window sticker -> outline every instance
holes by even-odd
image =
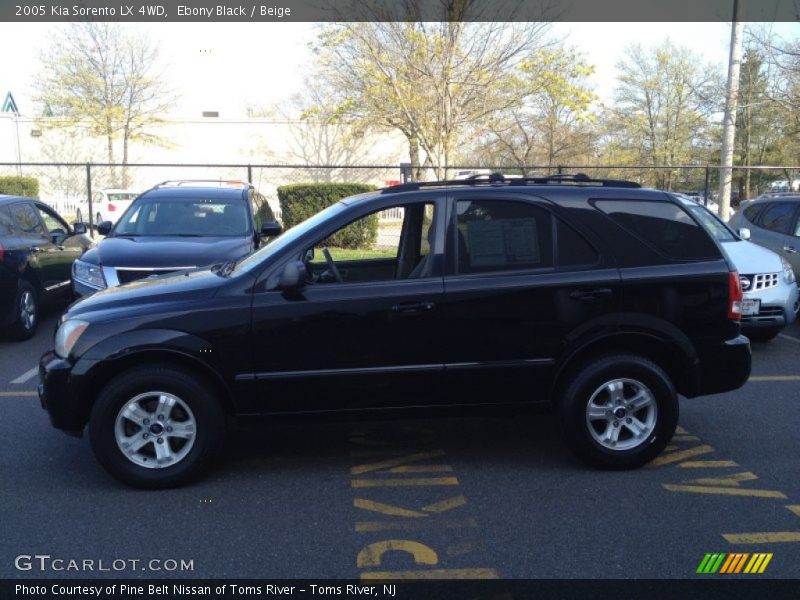
[[[536,220],[532,218],[527,219],[499,219],[483,221],[471,221],[467,222],[468,246],[471,266],[499,266],[511,264],[529,263],[540,263]]]

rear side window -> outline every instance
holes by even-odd
[[[45,236],[46,234],[44,227],[33,207],[25,203],[19,203],[11,206],[11,212],[17,227],[19,231],[23,232],[24,234]]]
[[[0,207],[0,236],[7,236],[11,235],[14,228],[12,220],[10,215],[7,209],[3,207]]]
[[[596,200],[594,205],[624,228],[646,243],[652,246],[662,254],[678,260],[686,260],[712,258],[720,258],[720,252],[708,233],[696,223],[683,208],[670,202],[630,200]]]
[[[793,217],[795,210],[795,203],[782,202],[780,203],[774,203],[767,205],[761,217],[760,226],[766,229],[780,233],[789,233],[793,222]]]
[[[551,215],[546,211],[529,203],[515,201],[504,201],[462,200],[457,202],[458,257],[458,273],[469,273],[527,269],[551,268],[553,264],[553,244]]]

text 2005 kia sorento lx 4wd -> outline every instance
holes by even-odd
[[[585,462],[605,469],[642,466],[661,452],[672,436],[678,419],[678,393],[688,398],[740,388],[750,375],[750,342],[739,334],[741,290],[739,280],[712,235],[669,194],[622,181],[592,180],[583,175],[504,180],[500,175],[467,181],[407,184],[344,199],[291,229],[247,258],[202,270],[183,271],[98,292],[71,306],[61,319],[53,350],[40,359],[40,396],[54,426],[77,435],[87,426],[97,460],[116,478],[139,487],[164,487],[179,484],[197,474],[220,449],[228,416],[377,410],[454,409],[475,405],[511,410],[514,406],[551,403],[567,443]],[[335,248],[336,232],[389,208],[402,214],[402,226],[394,237],[381,234],[381,245],[357,251]]]

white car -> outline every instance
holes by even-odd
[[[742,332],[754,341],[767,341],[777,336],[781,329],[795,321],[800,306],[798,289],[793,269],[788,261],[773,251],[748,241],[749,230],[741,228],[737,234],[714,214],[703,206],[693,201],[674,194],[693,216],[705,226],[720,243],[727,257],[739,274],[744,294],[741,323]]]
[[[104,189],[95,193],[92,198],[92,211],[94,218],[93,223],[96,227],[98,223],[105,221],[110,221],[114,224],[140,193],[131,190],[121,189]],[[84,202],[82,207],[78,207],[76,217],[79,222],[88,222],[89,213],[84,214],[83,209],[88,210],[88,205]]]

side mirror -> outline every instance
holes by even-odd
[[[77,222],[73,223],[73,233],[77,235],[82,234],[86,234],[87,232],[87,227],[85,223],[80,222]]]
[[[264,223],[263,222],[260,232],[261,237],[276,237],[282,233],[282,228],[280,224],[275,221],[269,221]]]
[[[750,240],[751,238],[751,232],[749,228],[740,228],[737,232],[739,236],[742,240]]]
[[[277,283],[277,288],[285,291],[301,289],[305,284],[307,277],[306,267],[302,261],[294,260],[286,264],[281,274]]]
[[[98,234],[105,236],[111,231],[113,225],[111,221],[104,221],[97,224],[97,230]]]

